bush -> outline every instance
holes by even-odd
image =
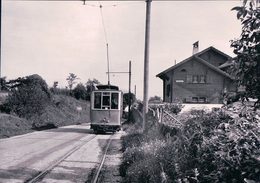
[[[65,88],[52,88],[54,87],[50,88],[50,91],[54,94],[61,95],[70,96],[71,94],[70,95],[70,90]]]
[[[141,134],[132,135],[123,138],[125,151],[123,155],[123,161],[122,165],[125,169],[123,173],[126,182],[206,182],[250,182],[255,183],[260,181],[260,171],[259,167],[260,163],[259,156],[260,158],[260,127],[259,114],[249,109],[242,109],[239,118],[233,119],[221,110],[209,113],[205,113],[200,111],[193,111],[193,115],[182,121],[183,125],[178,128],[167,128],[156,125],[150,125],[148,130]]]
[[[31,128],[31,123],[25,119],[19,118],[15,116],[7,114],[1,113],[0,116],[0,138],[4,138],[9,137],[16,135],[21,135],[19,134],[27,133],[32,131]]]
[[[136,147],[140,146],[143,141],[144,136],[142,132],[141,134],[141,131],[137,131],[125,136],[122,136],[122,142],[123,142],[122,146],[122,150],[124,151],[128,148]]]
[[[81,99],[86,100],[88,95],[88,93],[84,85],[80,83],[73,89],[73,94],[76,99]]]
[[[159,159],[158,149],[162,148],[165,144],[165,142],[164,141],[156,140],[157,141],[144,142],[139,146],[135,147],[127,148],[124,154],[124,169],[127,170],[126,173],[126,177],[125,182],[162,182],[162,178],[161,175],[163,171],[163,169],[161,169],[160,158]]]
[[[153,104],[152,106],[152,104],[148,106],[151,108],[155,111],[159,108],[164,110],[171,114],[175,114],[176,115],[181,112],[181,111],[184,106],[180,103],[165,103],[161,104]]]
[[[36,75],[31,75],[23,78],[19,78],[15,80],[10,81],[9,83],[11,86],[11,93],[7,99],[7,101],[4,107],[3,108],[7,111],[9,111],[18,115],[18,116],[27,118],[27,119],[36,114],[41,114],[46,106],[51,102],[51,95],[48,89],[48,87],[46,83],[40,76],[35,74]]]

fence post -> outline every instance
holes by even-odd
[[[162,124],[163,122],[163,114],[164,112],[162,107],[161,109],[161,113],[160,117],[161,119],[160,120]]]
[[[160,111],[158,106],[156,109],[156,113],[159,124],[160,122]]]

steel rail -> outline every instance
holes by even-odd
[[[114,134],[110,136],[109,141],[107,145],[101,161],[101,163],[100,163],[96,173],[92,182],[93,183],[97,183],[101,170],[104,164],[108,149],[111,143],[112,139],[112,138],[114,135]]]
[[[54,168],[59,164],[65,159],[75,152],[82,147],[85,143],[90,141],[94,139],[97,136],[95,135],[92,136],[75,147],[68,152],[54,163],[42,171],[32,178],[24,182],[27,183],[33,183],[37,182],[42,179],[46,175]]]

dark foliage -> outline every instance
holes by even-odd
[[[68,83],[68,87],[70,91],[72,91],[73,85],[76,84],[76,80],[80,79],[77,77],[78,76],[73,73],[69,73],[69,75],[66,79]]]
[[[52,87],[51,89],[50,87],[50,91],[54,94],[60,95],[71,96],[71,93],[69,89],[65,88],[56,88]]]
[[[80,83],[73,89],[73,96],[77,99],[81,99],[86,100],[88,95],[88,93],[84,85]]]
[[[134,94],[132,93],[128,94],[130,93],[124,93],[123,96],[123,109],[124,109],[129,105],[129,101],[131,106],[136,100],[136,98]]]
[[[150,97],[148,102],[151,103],[162,103],[163,102],[161,98],[161,97],[155,95],[154,97]]]
[[[182,126],[173,128],[155,125],[150,125],[148,129],[143,133],[137,135],[134,131],[124,138],[124,153],[122,166],[126,169],[120,173],[125,176],[125,182],[183,182],[187,183],[198,182],[240,182],[255,183],[260,181],[260,163],[259,159],[260,155],[260,143],[259,138],[260,134],[259,123],[256,112],[251,109],[242,111],[239,118],[232,118],[221,110],[210,113],[198,111],[193,111],[189,118],[184,118]]]
[[[9,89],[7,85],[6,77],[1,77],[0,80],[0,90],[3,91],[8,91]]]
[[[11,93],[7,99],[7,101],[5,105],[4,106],[5,110],[17,114],[18,116],[27,118],[27,119],[36,114],[41,114],[44,109],[51,101],[51,94],[48,89],[48,87],[46,83],[40,76],[35,74],[36,75],[32,75],[14,80],[9,81],[8,84],[11,90]]]
[[[249,97],[257,99],[256,106],[260,103],[260,8],[257,4],[257,2],[252,0],[250,1],[244,0],[243,6],[235,7],[231,10],[237,11],[237,18],[241,21],[242,27],[242,32],[240,38],[232,41],[231,45],[234,49],[234,53],[237,55],[234,60],[233,70],[235,74],[238,86],[242,86],[246,88],[244,92],[240,97],[244,100],[249,98]]]
[[[96,85],[102,84],[96,79],[94,78],[92,79],[88,79],[87,83],[86,84],[87,95],[86,98],[88,100],[90,100],[90,96],[92,91],[96,90]]]

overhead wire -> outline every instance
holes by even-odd
[[[119,5],[117,2],[117,4],[107,5],[102,5],[100,1],[97,2],[99,2],[99,6],[94,4],[86,3],[86,1],[84,0],[83,3],[83,5],[86,5],[92,7],[99,8],[100,10],[101,19],[104,33],[105,40],[106,44],[107,60],[107,67],[108,81],[108,85],[110,85],[110,68],[109,51],[108,40],[106,28],[104,19],[103,10],[102,8],[105,7],[115,7]],[[122,4],[121,2],[120,7]],[[136,4],[136,2],[133,3]],[[139,1],[138,4],[140,3]],[[133,4],[132,2],[131,4]]]
[[[100,4],[99,9],[100,7],[100,11],[102,23],[104,33],[106,44],[108,44],[107,34],[105,25],[104,20],[103,12],[102,9],[103,7],[99,1]]]
[[[145,1],[137,1],[131,2],[127,1],[129,2],[116,2],[115,4],[109,5],[102,5],[102,7],[114,7],[118,6],[133,5],[143,3],[145,3]],[[92,4],[88,3],[87,2],[86,4],[87,0],[83,0],[83,5],[87,5],[93,7],[97,7],[98,9],[99,5]],[[100,0],[99,3],[100,5]]]
[[[109,55],[109,49],[108,44],[107,33],[104,21],[104,18],[102,9],[103,7],[101,3],[99,1],[100,7],[99,5],[100,11],[102,22],[104,33],[106,43],[107,55],[107,69],[108,73],[107,71],[108,77],[108,85],[110,85],[110,68],[109,64],[110,66]]]
[[[110,71],[109,67],[110,69],[109,64],[110,64],[109,61],[109,56],[108,41],[106,28],[104,19],[103,12],[102,8],[105,7],[116,7],[117,5],[118,4],[106,5],[108,6],[103,6],[99,0],[98,3],[99,1],[99,5],[92,4],[88,3],[86,3],[86,0],[83,0],[83,5],[86,5],[92,7],[101,9],[100,10],[101,20],[104,33],[106,47],[107,57],[107,69],[108,73],[107,71],[108,77],[108,85],[110,85]]]

